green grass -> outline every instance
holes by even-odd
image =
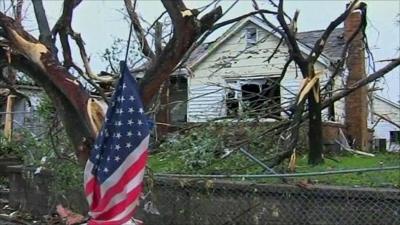
[[[202,163],[193,165],[188,162],[185,157],[186,152],[178,151],[170,151],[168,152],[161,152],[150,156],[149,165],[154,173],[168,173],[191,174],[259,174],[263,173],[263,169],[248,159],[238,152],[232,153],[229,157],[222,159],[214,157],[210,157]],[[316,166],[307,165],[307,156],[299,156],[296,165],[296,172],[300,173],[305,172],[331,171],[349,169],[378,167],[383,166],[395,166],[400,165],[400,154],[378,153],[375,157],[361,156],[348,154],[334,157],[335,161],[330,159],[326,159],[324,164]],[[317,176],[288,179],[292,182],[297,182],[301,180],[307,180],[314,183],[330,185],[372,187],[400,187],[400,170],[385,171],[346,174],[323,176]],[[281,182],[279,179],[260,179],[256,182],[274,183]],[[284,162],[280,168],[283,173],[287,166],[288,162]]]
[[[199,174],[264,174],[264,169],[249,159],[237,149],[239,142],[247,140],[243,147],[258,159],[268,164],[276,153],[277,149],[285,148],[285,144],[280,141],[280,137],[271,133],[263,134],[277,124],[243,123],[227,123],[210,123],[181,132],[177,132],[156,146],[157,152],[150,156],[149,167],[156,173]],[[335,156],[329,156],[336,160],[326,159],[323,165],[313,166],[307,165],[307,158],[304,154],[297,157],[296,172],[313,172],[365,168],[400,165],[400,153],[377,153],[375,157],[355,155],[347,153]],[[394,171],[386,171],[307,177],[288,179],[294,182],[306,180],[321,184],[378,187],[400,187],[400,170]],[[296,152],[307,152],[306,131],[301,129]],[[287,173],[288,161],[274,169],[279,173]],[[271,183],[282,182],[278,179],[259,179],[255,181]],[[220,158],[228,150],[232,151],[230,155],[224,158]]]
[[[299,160],[296,172],[306,172],[327,171],[344,170],[346,169],[363,168],[395,166],[400,166],[400,157],[399,153],[380,153],[372,157],[356,155],[344,155],[335,157],[338,162],[326,158],[324,165],[312,166],[307,165],[307,158],[303,157]],[[325,176],[317,176],[308,178],[318,183],[334,185],[357,186],[380,187],[400,187],[400,170],[391,170],[389,171],[384,171],[360,173],[355,173],[335,175]]]

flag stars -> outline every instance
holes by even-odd
[[[126,135],[127,137],[131,137],[133,135],[131,131],[128,131]]]
[[[120,97],[118,97],[117,100],[118,102],[123,103],[123,101],[127,100],[122,96]]]
[[[102,183],[108,179],[114,172],[118,170],[126,160],[128,160],[131,153],[141,146],[143,140],[149,133],[146,115],[148,113],[146,108],[142,105],[139,93],[135,90],[135,86],[131,88],[130,83],[123,83],[132,81],[123,79],[116,89],[116,92],[111,103],[105,119],[104,120],[104,126],[99,132],[98,139],[93,143],[90,158],[93,164],[92,174]]]
[[[118,139],[119,139],[123,136],[119,133],[116,133],[115,137]]]

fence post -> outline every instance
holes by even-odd
[[[13,95],[8,95],[7,100],[6,112],[5,121],[4,134],[7,140],[11,141],[12,137],[13,123],[13,114],[12,112],[14,104],[15,98],[17,96]]]

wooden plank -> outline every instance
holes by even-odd
[[[15,100],[16,96],[14,95],[9,95],[7,98],[6,114],[5,121],[4,134],[7,140],[8,139],[10,142],[12,138],[13,122],[13,117],[12,110],[13,112],[13,107]]]

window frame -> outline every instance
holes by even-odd
[[[246,48],[253,46],[255,46],[257,44],[258,38],[258,29],[255,27],[247,27],[246,29],[245,27],[245,32],[244,37],[245,35]],[[255,32],[254,40],[252,40],[252,36],[248,35],[250,34],[249,30],[254,30]]]

